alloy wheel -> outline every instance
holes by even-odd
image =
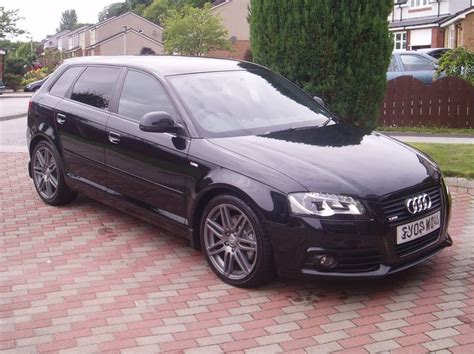
[[[48,148],[43,146],[38,149],[35,154],[33,161],[33,177],[38,191],[43,198],[48,199],[52,199],[54,196],[58,188],[58,174],[57,165],[54,157],[52,153]]]
[[[204,236],[205,250],[210,260],[216,269],[224,276],[233,280],[240,280],[246,278],[255,269],[258,252],[258,246],[255,231],[249,219],[240,209],[233,205],[229,204],[219,204],[210,211],[206,218],[204,226]]]

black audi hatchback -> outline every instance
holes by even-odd
[[[68,60],[47,81],[33,97],[29,107],[27,136],[30,155],[29,172],[39,195],[47,204],[60,205],[72,201],[79,192],[188,238],[193,247],[203,249],[210,266],[223,281],[238,286],[256,286],[273,278],[275,274],[286,277],[310,275],[336,277],[381,277],[413,266],[431,257],[452,243],[447,231],[450,214],[450,196],[438,166],[429,157],[410,147],[380,134],[341,123],[319,103],[287,80],[265,68],[251,63],[209,58],[167,57],[124,57],[93,57]]]

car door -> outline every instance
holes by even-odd
[[[189,140],[184,137],[179,137],[172,134],[145,132],[139,129],[139,121],[147,112],[164,111],[170,114],[179,123],[179,117],[161,83],[152,75],[136,70],[128,70],[125,76],[115,111],[111,115],[106,128],[108,140],[106,151],[107,179],[107,185],[110,193],[138,207],[146,208],[178,223],[185,224],[185,178]]]
[[[436,64],[435,61],[418,54],[411,54],[400,54],[400,61],[403,68],[405,75],[411,75],[416,78],[427,84],[431,84],[433,80],[435,71]]]
[[[66,98],[56,106],[56,121],[62,147],[63,159],[68,176],[89,186],[105,191],[105,146],[107,139],[105,132],[106,123],[110,114],[109,107],[113,91],[122,69],[117,67],[88,66],[75,82]]]

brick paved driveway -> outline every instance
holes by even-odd
[[[0,351],[29,352],[69,351],[82,353],[103,351],[148,352],[185,350],[207,352],[246,350],[260,352],[288,351],[304,349],[316,353],[332,351],[361,352],[424,352],[448,349],[453,352],[474,353],[474,191],[453,191],[455,204],[451,232],[456,244],[430,261],[411,270],[382,281],[314,281],[276,282],[260,290],[236,289],[221,283],[208,268],[202,255],[188,247],[180,240],[160,233],[158,229],[85,198],[80,198],[70,206],[57,208],[47,206],[39,200],[26,173],[26,154],[2,153],[0,157],[0,197],[1,203],[0,226]]]

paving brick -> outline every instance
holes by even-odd
[[[349,336],[345,331],[341,330],[333,332],[318,335],[313,337],[313,338],[317,343],[322,344],[330,342],[339,341],[337,340],[348,338]]]
[[[433,352],[452,347],[457,346],[457,343],[453,340],[449,338],[444,338],[446,339],[441,339],[434,341],[428,342],[421,344],[428,350]]]
[[[235,332],[243,330],[242,326],[239,324],[234,324],[230,325],[224,325],[216,327],[209,328],[207,329],[211,335],[217,335],[222,334]]]
[[[460,334],[459,332],[452,328],[441,328],[443,329],[439,329],[427,332],[426,333],[428,336],[435,340],[455,336]]]
[[[387,341],[378,342],[371,344],[365,345],[364,348],[370,352],[368,353],[374,353],[387,352],[400,347],[398,343],[393,340],[385,340]]]
[[[321,328],[327,332],[331,332],[335,331],[342,330],[349,328],[355,327],[355,324],[352,322],[347,320],[345,321],[335,322],[321,325]]]

